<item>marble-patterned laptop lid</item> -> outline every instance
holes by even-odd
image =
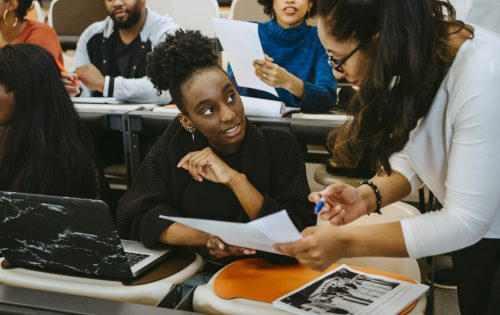
[[[95,200],[4,192],[0,192],[0,250],[10,265],[35,268],[50,271],[74,272],[94,277],[101,277],[121,279],[132,279],[132,273],[108,208],[104,202]]]

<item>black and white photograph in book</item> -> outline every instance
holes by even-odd
[[[345,268],[342,268],[337,271],[317,281],[297,292],[281,300],[281,302],[303,311],[315,314],[356,314],[401,284],[367,276],[352,271]]]

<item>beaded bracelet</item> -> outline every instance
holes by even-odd
[[[368,185],[372,189],[375,194],[376,200],[376,209],[372,212],[381,214],[381,211],[380,211],[382,203],[382,197],[380,191],[376,185],[371,181],[367,180],[365,180],[361,182],[360,185]]]

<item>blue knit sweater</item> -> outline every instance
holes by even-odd
[[[288,91],[282,88],[277,88],[279,99],[273,95],[263,91],[242,87],[237,87],[240,94],[246,96],[282,101],[288,107],[300,107],[303,112],[325,112],[331,109],[336,103],[336,81],[328,64],[326,53],[319,40],[316,27],[308,26],[305,22],[295,28],[284,29],[273,19],[267,23],[259,23],[258,32],[265,53],[275,60],[274,62],[296,76],[304,82],[305,92],[302,100],[296,97]],[[233,73],[229,65],[228,72],[234,83],[235,82]]]

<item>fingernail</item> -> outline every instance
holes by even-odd
[[[250,255],[251,251],[250,253],[250,250],[244,250],[244,254],[246,255]]]
[[[220,243],[219,242],[219,246],[218,246],[220,250],[223,250],[225,248],[224,244]]]

